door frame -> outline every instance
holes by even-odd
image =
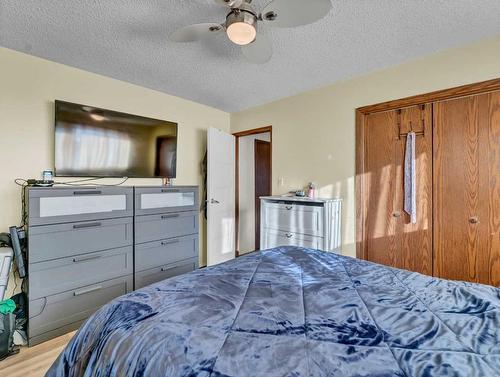
[[[272,162],[271,155],[272,145],[270,141],[255,139],[254,142],[254,171],[255,175],[254,180],[255,191],[257,188],[257,177],[256,172],[258,149],[259,145],[263,146],[264,144],[269,150],[269,175],[268,173],[269,194],[267,195],[271,195],[272,191],[272,179],[271,168]],[[261,235],[260,228],[261,224],[260,217],[261,213],[260,208],[260,199],[258,202],[254,191],[254,198],[255,216],[254,220],[255,228],[255,237],[254,235],[255,243],[255,248],[260,250],[260,239]]]
[[[272,174],[273,138],[272,125],[242,131],[231,134],[235,137],[235,223],[236,221],[235,229],[235,249],[236,257],[240,257],[239,246],[239,141],[240,137],[252,135],[269,132],[270,134],[271,154],[271,164],[270,173],[271,189],[272,187]]]
[[[371,113],[382,112],[407,107],[452,99],[491,92],[500,90],[500,78],[485,81],[432,92],[361,107],[356,109],[355,114],[355,157],[356,155],[355,166],[356,175],[355,184],[356,214],[356,257],[362,259],[367,259],[366,240],[366,231],[365,227],[366,217],[366,208],[364,186],[364,182],[365,168],[364,163],[366,142],[365,135],[365,124],[366,116]]]

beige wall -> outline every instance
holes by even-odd
[[[345,255],[355,255],[354,232],[355,214],[354,191],[354,109],[360,106],[469,83],[500,77],[500,37],[465,47],[440,53],[385,70],[231,115],[231,120],[227,113],[162,93],[9,50],[0,47],[0,152],[2,167],[0,178],[0,231],[20,222],[20,190],[12,181],[17,177],[39,177],[42,170],[53,168],[53,100],[58,99],[168,120],[179,123],[178,178],[176,184],[201,184],[200,163],[206,143],[206,129],[210,126],[233,132],[269,125],[273,125],[273,193],[277,194],[305,186],[311,180],[320,187],[320,196],[341,196],[344,200],[343,237]],[[131,180],[131,184],[159,184],[157,180],[141,181]],[[201,264],[205,263],[204,240],[202,243]],[[279,178],[283,178],[283,185],[278,184]]]
[[[303,187],[310,181],[317,182],[321,196],[338,196],[344,199],[343,232],[343,254],[355,256],[355,196],[354,187],[355,165],[355,109],[362,106],[461,85],[500,77],[500,38],[494,38],[461,48],[443,52],[365,76],[357,78],[231,115],[231,131],[235,132],[269,125],[273,125],[273,194],[280,194],[289,190]],[[278,183],[280,178],[283,178],[283,186]]]
[[[45,60],[0,47],[0,155],[1,159],[0,188],[0,232],[6,231],[9,225],[20,224],[20,188],[14,184],[14,178],[39,178],[44,169],[53,170],[54,160],[53,141],[54,137],[53,124],[55,99],[91,105],[119,111],[171,121],[179,123],[179,136],[177,178],[175,184],[202,185],[200,164],[206,147],[206,130],[210,126],[229,132],[230,119],[229,114],[209,107],[162,93]],[[126,184],[161,184],[159,179],[131,180]],[[205,241],[200,243],[200,264],[205,265]],[[203,222],[199,229],[205,229]],[[205,240],[202,232],[200,240]]]

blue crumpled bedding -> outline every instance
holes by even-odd
[[[443,280],[320,251],[293,247],[282,247],[245,256],[232,261],[164,281],[116,299],[99,310],[86,322],[49,370],[46,376],[220,376],[500,376],[500,289],[476,284]]]

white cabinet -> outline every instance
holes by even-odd
[[[261,197],[261,249],[267,249],[280,246],[292,245],[329,251],[339,250],[341,244],[341,199],[312,199],[275,196],[277,197]]]

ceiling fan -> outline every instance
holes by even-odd
[[[259,13],[252,5],[252,0],[212,0],[229,9],[224,23],[204,23],[187,26],[175,31],[169,38],[175,42],[191,42],[203,40],[219,34],[225,32],[230,41],[240,46],[243,54],[249,61],[256,63],[264,63],[270,60],[273,53],[272,43],[265,34],[258,33],[258,24],[263,23],[278,27],[294,27],[309,24],[319,20],[326,16],[332,7],[331,0],[273,0]]]

